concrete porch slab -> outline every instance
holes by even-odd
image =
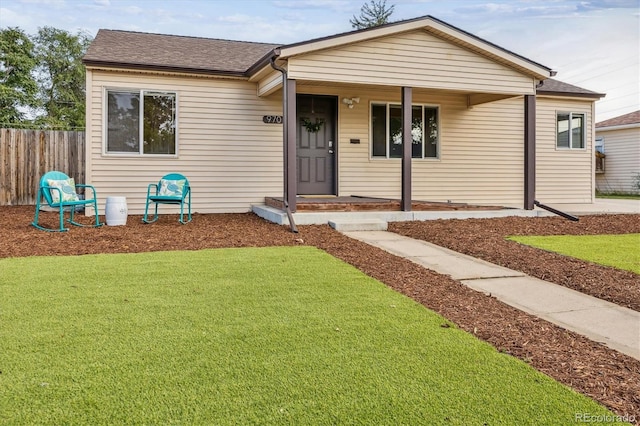
[[[359,221],[376,219],[386,222],[419,221],[428,220],[508,217],[513,216],[528,217],[551,216],[552,214],[543,210],[502,209],[502,210],[466,211],[414,211],[410,212],[394,211],[337,212],[325,211],[297,212],[292,214],[294,221],[297,225],[315,225],[326,224],[330,221]],[[252,212],[268,221],[282,225],[290,225],[285,211],[262,204],[252,205]]]
[[[338,231],[344,232],[355,231],[387,231],[387,222],[383,221],[379,219],[372,218],[370,219],[351,220],[337,219],[333,220],[329,220],[328,224],[334,229]]]

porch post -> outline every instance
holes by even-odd
[[[411,178],[412,142],[412,87],[402,87],[402,141],[403,145],[402,156],[402,174],[401,211],[411,211],[411,205],[412,197],[411,190],[412,182]]]
[[[525,95],[524,98],[524,209],[529,210],[534,210],[536,170],[535,171],[536,156],[536,99],[535,95]]]
[[[291,212],[296,212],[297,178],[296,166],[297,160],[296,144],[297,134],[297,118],[296,113],[297,109],[296,96],[296,79],[286,79],[287,90],[285,110],[286,118],[286,144],[284,156],[285,160],[285,200],[288,204]]]

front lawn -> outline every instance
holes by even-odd
[[[99,255],[15,258],[0,259],[0,423],[5,424],[486,424],[569,424],[580,414],[613,415],[598,404],[556,382],[513,357],[506,355],[451,325],[447,320],[320,250],[308,246]]]
[[[629,271],[640,274],[640,234],[622,234],[618,235],[568,235],[546,236],[515,236],[508,239],[527,245],[599,264]]]
[[[605,193],[597,192],[596,194],[596,198],[611,199],[621,199],[640,200],[640,194],[630,193],[613,192]]]

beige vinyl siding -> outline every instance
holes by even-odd
[[[594,102],[590,100],[576,100],[547,97],[537,97],[536,129],[536,199],[543,203],[589,203],[593,202],[594,172],[593,127],[593,116]],[[556,116],[557,112],[585,113],[586,139],[585,149],[556,149]]]
[[[462,202],[523,207],[523,132],[524,102],[522,97],[485,104],[468,109],[466,105],[466,96],[433,91],[413,90],[413,102],[440,106],[440,159],[412,159],[413,200],[421,200]],[[400,103],[400,89],[382,90],[371,87],[355,89],[346,89],[338,87],[319,86],[298,86],[298,93],[331,94],[339,98],[359,96],[361,101],[351,109],[339,101],[339,143],[337,152],[339,165],[338,188],[340,196],[354,195],[393,198],[401,198],[401,159],[371,158],[369,118],[370,102],[389,102]],[[351,144],[349,139],[361,139],[359,144]]]
[[[278,71],[274,71],[258,82],[258,87],[257,92],[258,96],[267,96],[279,89],[282,85],[283,78],[282,73]]]
[[[635,128],[604,130],[596,130],[596,137],[604,137],[605,163],[605,173],[601,174],[596,174],[596,186],[599,191],[608,192],[639,192],[638,188],[635,187],[636,177],[640,172],[640,127],[636,126]]]
[[[332,49],[289,58],[289,78],[319,81],[396,86],[409,86],[419,88],[446,89],[475,92],[519,94],[533,94],[535,90],[533,78],[434,36],[422,30],[418,30],[383,38],[365,41]]]
[[[193,203],[192,211],[201,213],[248,212],[252,203],[264,203],[264,197],[280,195],[282,191],[282,125],[262,123],[262,115],[282,115],[280,96],[261,98],[256,97],[256,84],[240,80],[190,77],[94,70],[89,72],[88,117],[89,140],[88,163],[90,168],[87,173],[98,192],[100,213],[104,212],[105,201],[107,196],[126,196],[130,214],[143,213],[148,183],[159,181],[162,175],[171,172],[182,173],[189,178],[192,187]],[[178,157],[104,155],[104,116],[103,105],[106,88],[126,88],[177,92]],[[160,205],[160,211],[176,213],[177,207]]]

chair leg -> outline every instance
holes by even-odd
[[[96,224],[95,222],[95,227],[99,227],[102,226],[102,223],[100,223],[99,218],[99,214],[97,206],[97,200],[94,193],[94,203],[93,201],[95,218]]]
[[[188,194],[189,200],[188,204],[187,202],[188,215],[188,219],[185,223],[183,216],[184,205],[185,203],[183,199],[183,201],[180,205],[180,220],[179,220],[181,224],[185,224],[191,221],[192,220],[191,215],[191,208],[190,210],[191,200],[190,193]]]
[[[156,221],[158,216],[157,213],[157,203],[155,203],[155,212],[154,219],[152,220],[148,220],[148,214],[149,200],[147,199],[145,207],[145,213],[143,218],[143,222],[148,224],[152,223]]]
[[[191,213],[191,193],[189,192],[187,196],[188,198],[187,206],[188,214],[188,219],[185,223],[183,216],[183,212],[184,208],[185,200],[182,201],[180,206],[181,210],[180,215],[180,223],[185,224],[191,221],[192,220]]]
[[[103,225],[99,222],[99,216],[97,206],[97,201],[95,198],[92,202],[95,214],[95,221],[96,221],[95,225],[84,225],[75,221],[74,218],[75,210],[76,206],[70,206],[71,210],[70,214],[70,218],[68,222],[76,226],[83,227],[99,227]]]
[[[31,224],[38,229],[49,232],[63,232],[68,231],[68,228],[64,228],[64,211],[62,205],[59,206],[59,229],[47,228],[39,224],[39,215],[41,204],[42,193],[42,189],[39,189],[37,193],[36,212],[35,210],[34,220]]]
[[[183,219],[183,213],[184,201],[180,203],[180,217],[179,222],[182,224],[186,224]]]
[[[62,204],[62,202],[60,202],[59,205],[59,212],[60,228],[59,232],[63,232],[68,230],[68,228],[64,228],[64,208]]]

